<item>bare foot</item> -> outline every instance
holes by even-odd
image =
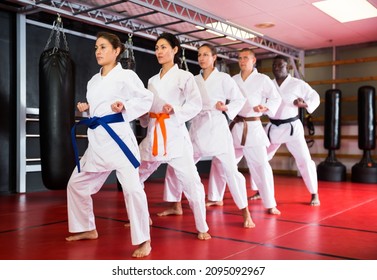
[[[172,207],[163,211],[164,212],[157,213],[158,216],[178,215],[182,215],[183,214],[181,202],[174,202]]]
[[[94,229],[95,230],[83,232],[79,233],[77,233],[66,238],[67,241],[73,241],[84,240],[88,240],[97,239],[98,237],[98,232]]]
[[[211,235],[207,232],[201,233],[203,232],[199,232],[197,238],[200,240],[207,240],[211,239]]]
[[[271,208],[270,208],[266,211],[268,211],[268,214],[275,215],[279,215],[282,213],[275,207]]]
[[[312,194],[311,199],[310,205],[313,206],[320,206],[320,204],[319,195],[317,194]]]
[[[259,192],[258,190],[255,194],[250,197],[250,200],[257,200],[261,199],[261,197],[259,193]]]
[[[243,209],[242,208],[242,213],[244,221],[243,226],[245,228],[254,228],[255,226],[255,224],[252,219],[248,208],[247,207]]]
[[[140,258],[145,257],[149,255],[152,249],[151,247],[150,240],[148,240],[141,244],[140,244],[138,248],[133,252],[132,257],[136,258]]]
[[[151,226],[153,223],[151,218],[149,216],[149,225]],[[130,222],[128,222],[123,225],[126,227],[130,227]]]
[[[213,206],[223,206],[223,201],[210,201],[210,200],[206,202],[206,206],[208,207]]]

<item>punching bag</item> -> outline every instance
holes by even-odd
[[[66,50],[59,48],[60,34],[62,31],[62,23],[60,17],[54,24],[52,32],[44,50],[40,56],[39,67],[39,89],[40,93],[39,100],[41,169],[43,183],[47,189],[65,189],[71,174],[75,166],[74,154],[70,136],[71,127],[73,126],[75,121],[74,108],[74,99],[73,64],[68,50],[68,46],[64,37]],[[49,48],[49,44],[55,32],[55,47]]]
[[[326,91],[325,100],[325,112],[324,135],[324,148],[328,150],[328,155],[324,162],[322,162],[318,165],[317,170],[318,179],[326,181],[346,181],[346,167],[336,159],[335,154],[335,150],[340,149],[341,131],[341,91],[337,89],[331,89]]]
[[[371,156],[371,150],[375,149],[376,138],[375,133],[375,88],[371,86],[361,86],[358,91],[358,147],[363,150],[363,156],[360,162],[356,164],[352,167],[352,174],[351,178],[353,182],[370,183],[377,183],[377,164],[373,160]]]
[[[119,61],[121,64],[123,69],[129,69],[134,71],[135,73],[136,71],[136,63],[134,55],[133,48],[132,34],[128,34],[129,38],[127,42],[124,44],[125,48],[125,50],[120,56],[120,61]]]

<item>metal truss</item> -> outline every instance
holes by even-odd
[[[205,30],[216,32],[219,36],[217,38],[231,37],[242,43],[265,50],[274,54],[281,54],[296,60],[301,60],[303,51],[241,27],[178,0],[123,0],[117,1],[101,6],[91,6],[80,1],[70,0],[71,1],[59,0],[46,1],[42,0],[11,0],[14,2],[24,5],[23,9],[25,13],[35,8],[41,9],[51,13],[57,13],[66,17],[98,25],[103,25],[107,28],[130,34],[137,34],[138,36],[154,40],[164,31],[174,33],[178,33],[168,29],[168,26],[183,22],[193,24],[193,30],[186,32],[177,35],[184,47],[189,49],[196,50],[202,42],[216,38],[214,37],[208,39],[192,36],[198,31],[197,26],[201,27]],[[142,21],[136,16],[126,17],[122,14],[106,10],[103,8],[119,4],[127,2],[152,10],[151,12],[139,15],[139,17],[157,12],[169,16],[177,21],[164,24],[153,25],[149,22]],[[231,58],[236,50],[225,45],[219,48],[219,53]],[[251,34],[250,38],[245,38],[244,34]]]
[[[240,27],[225,20],[210,14],[206,12],[182,2],[178,0],[171,0],[167,1],[161,0],[130,0],[130,2],[146,7],[185,21],[190,23],[196,26],[200,26],[205,29],[214,31],[214,32],[219,33],[225,36],[229,36],[247,44],[267,50],[271,52],[284,55],[298,60],[302,51],[285,44],[276,41],[265,36],[262,36],[252,31]],[[255,36],[250,39],[246,39],[242,34],[249,33]]]

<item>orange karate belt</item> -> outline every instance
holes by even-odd
[[[150,118],[155,118],[156,120],[156,122],[154,128],[154,137],[152,149],[152,154],[153,156],[157,156],[158,154],[158,143],[157,128],[157,124],[159,124],[160,125],[164,143],[164,157],[166,154],[166,146],[167,138],[165,122],[164,123],[165,119],[171,118],[170,117],[170,115],[166,113],[152,113],[152,112],[149,114]]]

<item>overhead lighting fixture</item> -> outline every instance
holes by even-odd
[[[209,33],[219,36],[226,36],[223,38],[226,38],[233,41],[236,41],[236,39],[232,37],[228,36],[225,35],[219,32],[214,31],[210,29],[207,29],[201,26],[195,26],[197,29],[204,30]]]
[[[264,29],[269,28],[271,28],[275,26],[275,24],[271,22],[262,22],[264,23],[255,24],[254,26],[258,28]]]
[[[233,36],[238,37],[242,39],[250,39],[256,37],[253,34],[248,32],[232,26],[222,22],[214,22],[206,24],[207,27],[212,29],[206,29],[207,32],[221,36],[224,33],[232,34]],[[238,40],[237,39],[231,36],[226,36],[227,39],[234,41]],[[196,26],[196,28],[200,29],[204,29],[204,28],[200,26]]]
[[[319,9],[330,16],[342,23],[359,20],[366,19],[374,17],[377,17],[377,8],[365,0],[328,0],[324,1],[313,2],[312,4]]]

